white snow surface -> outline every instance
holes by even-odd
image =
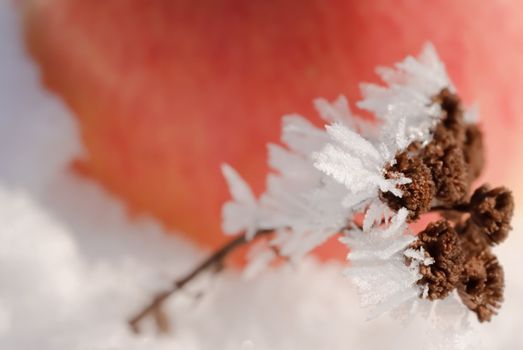
[[[520,329],[523,319],[523,277],[519,268],[523,263],[523,238],[516,233],[523,227],[522,214],[516,217],[514,234],[497,252],[506,272],[506,301],[498,316],[489,324],[477,325],[459,338],[449,338],[444,330],[435,330],[422,316],[402,322],[385,316],[366,322],[366,313],[360,309],[354,286],[342,276],[342,264],[321,264],[310,258],[282,268],[265,271],[247,281],[238,272],[229,271],[216,278],[199,281],[190,291],[171,300],[167,309],[173,323],[173,334],[159,337],[152,330],[138,337],[129,332],[124,320],[145,302],[151,294],[191,268],[205,254],[175,235],[166,235],[159,224],[148,218],[128,219],[122,204],[95,184],[71,175],[67,170],[68,162],[82,151],[76,125],[61,101],[41,88],[37,69],[24,52],[19,25],[14,12],[6,0],[0,3],[0,164],[0,350],[40,350],[225,349],[252,350],[287,349],[415,349],[426,348],[523,349],[523,338]],[[430,314],[432,304],[420,303],[417,307]],[[436,307],[457,308],[451,300]],[[198,300],[193,294],[205,292]]]

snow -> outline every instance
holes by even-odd
[[[433,330],[423,318],[402,322],[386,317],[366,322],[367,313],[361,310],[354,286],[341,276],[344,267],[340,264],[319,264],[311,258],[277,269],[270,269],[246,281],[237,271],[227,271],[218,278],[200,280],[192,289],[172,300],[167,307],[173,323],[173,334],[159,337],[151,330],[138,337],[129,332],[125,320],[145,302],[151,294],[190,268],[206,254],[175,235],[166,235],[159,224],[146,217],[129,219],[122,205],[95,184],[71,175],[67,169],[70,160],[81,153],[78,131],[69,112],[59,100],[40,87],[37,70],[23,51],[18,21],[7,1],[0,2],[0,169],[0,349],[83,350],[229,349],[234,350],[321,349],[411,349],[428,348],[428,344],[444,349],[458,348],[460,339],[448,338],[445,331]],[[523,338],[519,329],[523,319],[523,277],[521,273],[523,239],[516,234],[523,225],[522,216],[518,216],[513,237],[497,251],[506,270],[507,284],[505,305],[490,324],[478,325],[462,338],[473,339],[470,348],[523,349]],[[411,305],[431,314],[427,304]],[[455,310],[454,305],[440,305]],[[194,296],[203,290],[201,299]]]

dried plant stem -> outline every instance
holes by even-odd
[[[454,211],[464,213],[466,213],[470,211],[470,205],[467,203],[460,203],[462,204],[458,204],[451,206],[453,207],[439,206],[435,206],[431,207],[431,211]]]
[[[225,258],[238,248],[250,242],[244,233],[227,243],[208,257],[198,265],[185,276],[180,279],[176,280],[170,288],[160,292],[155,295],[150,303],[146,306],[128,321],[131,328],[134,333],[140,333],[140,324],[143,319],[150,315],[156,320],[158,315],[162,315],[161,308],[162,304],[173,294],[183,289],[184,287],[201,274],[214,268],[218,269],[223,265]],[[259,230],[255,235],[256,238],[272,234],[275,230]],[[160,330],[166,330],[166,325],[156,324]]]

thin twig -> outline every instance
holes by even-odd
[[[244,233],[227,243],[204,260],[195,268],[182,278],[174,282],[170,288],[155,295],[150,303],[146,306],[128,321],[129,325],[134,333],[140,333],[140,324],[143,319],[150,315],[157,315],[159,310],[164,302],[174,293],[181,290],[194,279],[204,272],[209,270],[214,267],[218,267],[223,265],[225,258],[231,253],[241,246],[246,245],[249,241]],[[255,238],[271,234],[275,231],[271,230],[260,230],[255,234]]]

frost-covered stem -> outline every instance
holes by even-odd
[[[140,322],[149,315],[153,315],[159,311],[163,303],[174,293],[183,289],[188,284],[198,276],[214,267],[219,267],[223,264],[226,257],[228,256],[238,248],[250,242],[247,238],[245,234],[243,234],[233,239],[216,251],[198,265],[185,276],[175,281],[172,286],[168,289],[158,293],[153,297],[152,301],[128,321],[131,328],[134,333],[140,333]],[[271,234],[275,231],[273,230],[260,230],[255,234],[255,238]]]

